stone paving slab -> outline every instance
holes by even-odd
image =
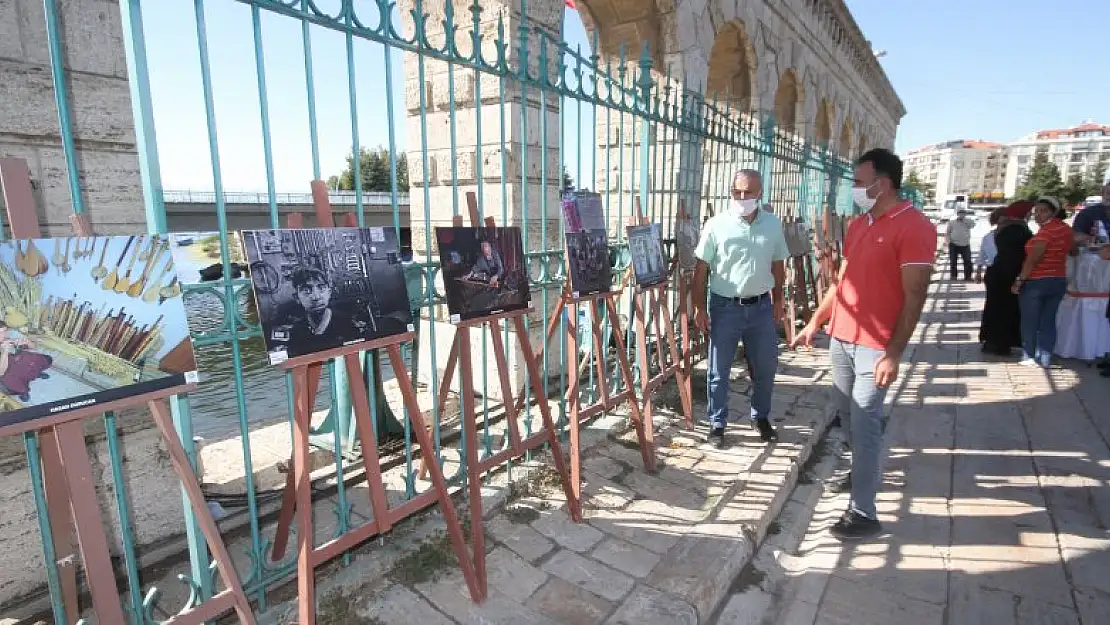
[[[1066,361],[1048,371],[1016,365],[1016,360],[982,355],[976,342],[982,293],[979,285],[939,282],[934,289],[898,383],[892,390],[892,411],[887,433],[888,457],[878,507],[885,535],[862,543],[840,543],[827,532],[847,505],[847,495],[825,491],[822,477],[848,468],[846,456],[831,454],[833,467],[816,468],[817,485],[801,484],[774,523],[779,532],[764,543],[714,622],[720,625],[778,625],[875,624],[922,625],[1021,624],[1100,625],[1110,622],[1110,536],[1106,533],[1110,496],[1105,495],[1110,455],[1110,386],[1085,364]]]
[[[391,565],[377,565],[378,575],[359,576],[365,556],[341,571],[341,585],[328,575],[318,575],[318,599],[323,596],[361,597],[362,613],[373,614],[375,625],[411,624],[415,615],[429,613],[428,622],[466,623],[667,625],[708,623],[788,500],[805,464],[827,429],[827,366],[824,350],[783,353],[784,382],[776,388],[773,417],[780,432],[780,442],[767,446],[744,420],[730,428],[730,449],[719,450],[705,444],[705,429],[687,430],[678,416],[669,410],[666,385],[657,395],[656,436],[658,471],[647,474],[626,415],[604,416],[582,434],[590,442],[583,454],[583,523],[571,522],[561,490],[552,486],[550,463],[541,455],[513,469],[516,481],[532,482],[531,474],[549,477],[533,481],[547,486],[522,490],[490,485],[482,490],[501,494],[501,502],[485,502],[489,596],[481,605],[473,604],[446,540],[439,534],[443,523],[433,512],[421,541],[396,546]],[[747,413],[747,396],[735,392],[732,407],[739,415]],[[262,619],[263,623],[295,624],[288,608],[269,611],[282,614],[284,620]],[[705,414],[704,390],[694,409],[699,418]],[[375,605],[378,600],[396,601],[403,609]]]

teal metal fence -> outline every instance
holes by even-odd
[[[252,433],[290,419],[292,396],[289,379],[254,362],[262,357],[248,278],[231,279],[235,242],[228,225],[225,174],[226,129],[219,123],[214,72],[234,71],[255,93],[247,105],[255,108],[271,225],[279,228],[278,197],[290,188],[275,173],[274,127],[292,123],[286,105],[280,118],[273,113],[275,102],[301,101],[309,162],[302,184],[333,175],[321,166],[320,67],[342,67],[351,114],[346,126],[356,188],[363,188],[359,157],[364,129],[384,126],[390,163],[387,188],[397,229],[412,228],[413,257],[408,269],[411,302],[422,318],[420,337],[408,352],[432,399],[440,394],[438,368],[444,360],[445,310],[431,230],[465,211],[464,192],[475,191],[480,215],[523,228],[536,312],[530,320],[533,338],[548,325],[564,279],[559,198],[566,187],[564,168],[577,186],[600,192],[611,231],[612,262],[618,271],[629,265],[623,229],[637,199],[650,220],[662,223],[666,250],[674,254],[675,219],[681,204],[700,222],[727,206],[732,172],[746,166],[763,172],[765,196],[782,217],[815,224],[824,210],[851,214],[849,164],[822,146],[810,144],[774,124],[773,116],[731,109],[656,63],[649,49],[624,51],[614,59],[568,47],[552,25],[530,23],[527,0],[504,11],[486,11],[476,1],[463,12],[449,2],[433,16],[421,0],[403,8],[387,0],[158,0],[189,8],[189,23],[158,32],[145,32],[144,11],[157,6],[150,0],[120,0],[147,224],[151,232],[167,231],[160,156],[176,147],[159,142],[150,76],[170,69],[151,64],[148,54],[151,38],[197,60],[197,81],[178,80],[168,97],[195,100],[203,124],[218,225],[218,261],[227,279],[186,287],[186,301],[217,314],[192,328],[199,361],[210,366],[195,397],[179,397],[172,405],[176,427],[194,463],[199,394],[210,393],[230,407],[224,417],[241,444],[235,461],[242,464],[242,493],[212,497],[231,512],[222,522],[231,549],[239,558],[248,595],[263,609],[271,602],[273,589],[295,574],[291,555],[273,562],[271,542],[278,493],[257,487]],[[396,497],[409,499],[425,487],[414,460],[412,431],[393,400],[375,353],[366,353],[362,380],[347,380],[341,367],[329,366],[318,447],[337,451],[316,481],[340,534],[358,521],[347,384],[368,386],[380,449],[393,452],[385,467],[396,476]],[[139,569],[139,545],[131,524],[134,493],[127,492],[124,464],[113,414],[104,416],[121,538],[120,572],[127,582],[126,600],[132,625],[155,623],[182,607],[160,605],[167,575]],[[504,413],[484,368],[476,383],[483,396],[477,442],[461,435],[457,413],[427,401],[437,454],[454,484],[465,481],[464,450],[471,444],[492,456],[504,442]],[[212,594],[211,566],[197,523],[187,511],[181,526],[188,540],[188,564],[172,568],[185,586],[185,608]],[[82,211],[62,61],[51,55],[75,212]],[[567,422],[559,399],[566,391],[566,345],[558,339],[544,351],[543,371],[562,426]],[[254,53],[250,59],[211,55],[213,32],[242,43]],[[412,217],[402,221],[397,204],[403,193],[397,157],[408,154]],[[45,520],[36,441],[28,436],[27,453],[40,520]],[[359,102],[386,95],[384,116],[360,119]],[[66,622],[55,576],[48,583],[56,624]],[[299,90],[267,86],[276,73],[298,75]],[[381,83],[369,92],[360,82],[360,72],[375,63]],[[56,52],[55,0],[46,0],[51,51]],[[273,64],[271,53],[292,48],[296,64]],[[286,396],[276,402],[251,390],[265,384]],[[519,419],[526,435],[536,427],[531,406]],[[612,363],[601,353],[612,386],[619,391],[620,379]],[[52,562],[50,527],[41,526],[47,562]],[[404,108],[397,110],[392,95],[409,84]],[[583,393],[597,393],[592,366]],[[363,222],[362,194],[356,194],[356,217]],[[397,76],[394,59],[402,57],[406,75]],[[440,160],[444,135],[448,136],[448,158]],[[465,152],[473,156],[473,171],[465,171]],[[429,86],[447,88],[447,98],[440,98]],[[228,6],[235,6],[234,20],[222,19]]]

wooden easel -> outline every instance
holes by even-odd
[[[543,444],[550,444],[552,457],[566,496],[571,518],[576,522],[582,520],[578,484],[568,473],[562,449],[546,397],[545,388],[540,376],[537,356],[533,350],[525,323],[528,310],[518,310],[461,322],[457,324],[440,393],[441,408],[446,396],[443,390],[450,386],[456,365],[460,375],[462,412],[461,419],[466,445],[466,461],[472,537],[476,572],[484,599],[487,582],[482,504],[482,474]],[[478,457],[477,413],[475,402],[474,372],[470,332],[475,329],[481,332],[488,329],[493,351],[506,413],[505,417],[509,435],[509,447],[484,459]],[[522,440],[517,419],[520,408],[513,395],[502,324],[511,324],[519,343],[528,385],[537,398],[543,426],[542,431]],[[439,471],[430,443],[421,442],[423,465],[421,471]],[[473,192],[467,192],[466,201],[472,227],[479,227],[476,196]],[[483,224],[487,227],[495,227],[495,220],[488,216]],[[455,216],[454,226],[462,226],[462,217]],[[422,430],[424,437],[429,437],[428,430]]]
[[[218,568],[226,589],[188,611],[174,615],[163,623],[177,625],[200,625],[234,608],[243,625],[254,625],[255,621],[238,575],[205,501],[201,489],[172,422],[165,399],[194,390],[196,386],[187,384],[154,392],[59,413],[44,418],[0,428],[0,436],[39,432],[49,519],[59,561],[46,566],[59,566],[66,620],[75,624],[79,618],[75,563],[72,554],[72,535],[76,536],[94,611],[100,624],[121,624],[125,621],[95,487],[84,435],[84,419],[107,412],[147,406],[166,445],[174,472],[181,481],[190,505]],[[13,238],[25,239],[41,237],[31,190],[29,169],[22,160],[0,158],[0,177]],[[77,236],[93,236],[86,216],[73,215],[72,222]]]
[[[315,625],[315,568],[363,542],[387,532],[399,521],[435,503],[439,503],[455,553],[472,598],[479,603],[485,596],[485,576],[476,577],[475,557],[484,561],[484,553],[471,557],[441,469],[434,459],[432,443],[418,405],[416,394],[400,346],[411,340],[416,332],[409,332],[291,359],[280,365],[292,373],[294,388],[293,441],[292,469],[289,473],[275,539],[275,552],[280,544],[283,553],[294,515],[297,523],[298,585],[298,624]],[[352,410],[369,490],[369,499],[374,519],[318,547],[313,544],[313,528],[310,447],[311,418],[322,370],[326,363],[335,358],[343,359],[350,380],[362,380],[360,352],[377,349],[386,350],[425,463],[430,465],[432,488],[395,508],[390,508],[381,472],[367,389],[362,384],[350,383]],[[311,184],[318,225],[327,228],[334,224],[325,183],[314,180]],[[474,531],[479,535],[482,530],[479,524]],[[291,216],[290,222],[301,221]]]
[[[668,280],[657,284],[644,287],[637,285],[634,289],[632,297],[636,327],[641,376],[641,411],[650,432],[653,421],[653,402],[652,397],[656,390],[672,376],[676,377],[682,410],[687,428],[693,429],[693,414],[691,381],[684,367],[675,333],[672,315],[666,300]],[[648,333],[653,327],[655,332],[654,339],[659,366],[659,371],[654,377],[650,375],[650,358],[648,352]],[[633,200],[634,214],[629,219],[630,226],[651,224],[643,213],[640,201],[638,197]],[[681,310],[687,310],[680,302]],[[672,263],[672,270],[678,265]],[[687,332],[685,324],[682,329]],[[670,362],[666,362],[669,354]]]

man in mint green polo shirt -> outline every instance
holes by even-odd
[[[729,382],[731,366],[739,343],[743,341],[752,386],[750,415],[764,442],[774,441],[778,436],[769,420],[774,381],[777,370],[778,348],[777,326],[781,323],[784,311],[783,288],[785,277],[785,261],[789,255],[781,223],[761,202],[762,192],[760,174],[753,170],[741,170],[733,176],[731,205],[728,210],[711,218],[704,225],[695,254],[698,260],[693,279],[696,327],[709,335],[708,390],[708,418],[711,425],[710,442],[720,449],[725,447],[725,428],[729,418]]]

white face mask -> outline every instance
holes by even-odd
[[[874,206],[878,198],[872,198],[868,197],[867,192],[872,187],[852,187],[852,198],[855,204],[856,204],[865,210],[871,210]]]
[[[742,217],[749,217],[757,211],[761,201],[756,197],[755,199],[732,200],[732,210]]]

